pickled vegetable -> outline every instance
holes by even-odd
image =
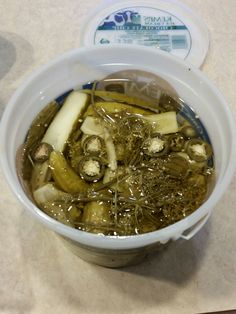
[[[168,175],[172,177],[179,178],[185,177],[188,173],[189,169],[189,165],[188,161],[184,158],[180,156],[174,155],[170,155],[170,156],[165,165],[165,171]]]
[[[31,187],[33,191],[44,185],[46,183],[51,179],[51,170],[49,167],[49,163],[50,162],[46,161],[43,163],[35,163],[34,167],[33,168],[30,183]]]
[[[151,122],[155,131],[163,134],[167,134],[174,133],[178,131],[178,125],[176,116],[176,112],[172,111],[169,111],[171,112],[167,112],[153,115],[144,116],[143,118]]]
[[[60,152],[53,151],[50,156],[49,164],[52,172],[52,176],[55,182],[58,186],[60,188],[64,191],[70,193],[86,193],[89,187],[87,183],[77,175],[74,171],[70,166],[64,157]]]
[[[104,142],[103,138],[98,136],[92,135],[94,136],[90,136],[86,137],[84,141],[83,142],[83,149],[85,153],[86,154],[101,155],[104,150],[105,143]]]
[[[104,132],[104,127],[100,118],[92,116],[89,116],[85,118],[81,127],[81,131],[85,134],[90,135],[99,135],[99,136],[103,134]]]
[[[193,138],[197,137],[197,133],[194,128],[189,125],[185,126],[180,130],[180,131],[182,135],[186,138]]]
[[[46,203],[51,201],[52,202],[56,201],[69,200],[71,199],[70,195],[62,191],[57,188],[56,187],[54,183],[48,183],[35,190],[33,194],[34,198],[38,205]]]
[[[21,154],[22,162],[22,166],[20,172],[21,173],[24,180],[29,180],[31,175],[32,167],[33,164],[31,155],[44,135],[44,134],[52,120],[56,114],[58,110],[58,106],[56,102],[54,101],[48,104],[37,116],[33,121],[28,132]]]
[[[89,155],[91,156],[85,156],[80,160],[78,170],[81,177],[82,178],[86,181],[91,182],[96,182],[100,180],[103,176],[105,171],[105,166],[102,161],[100,157]]]
[[[171,150],[175,152],[178,152],[182,150],[184,146],[185,141],[183,137],[184,136],[182,136],[178,133],[174,134],[172,134],[168,139],[170,151]]]
[[[86,107],[88,99],[86,95],[82,93],[73,91],[67,98],[64,104],[54,119],[44,136],[42,141],[49,144],[53,146],[54,150],[59,151],[63,151],[70,135],[78,119],[82,114]]]
[[[104,91],[100,90],[96,90],[95,92],[94,90],[94,95],[105,99],[108,100],[108,99],[125,103],[136,106],[144,108],[149,110],[151,107],[153,111],[154,110],[158,111],[157,102],[159,101],[147,101],[143,99],[138,98],[121,93],[116,92]],[[87,94],[91,94],[93,92],[90,90],[83,90],[83,92]]]
[[[53,149],[51,145],[50,144],[41,142],[38,145],[35,149],[32,156],[34,161],[37,162],[41,163],[49,159],[50,153],[51,153]]]
[[[81,212],[76,206],[58,202],[47,202],[42,205],[43,209],[48,215],[57,220],[69,226],[75,227],[74,226],[77,221],[78,221],[82,214]]]
[[[84,223],[85,227],[86,225],[85,230],[93,233],[104,233],[104,230],[109,230],[110,224],[111,224],[110,213],[110,209],[108,205],[102,202],[89,202],[84,208],[84,210],[82,218],[82,223]]]
[[[144,142],[144,152],[148,155],[154,157],[159,157],[167,154],[169,150],[169,144],[167,140],[158,134],[154,134],[145,141]]]
[[[149,115],[153,113],[151,110],[145,109],[122,103],[116,102],[112,101],[114,102],[96,102],[96,106],[97,108],[105,110],[108,113],[117,113],[123,111],[125,111],[136,114]],[[84,115],[84,117],[95,114],[94,113],[94,110],[92,106],[89,106],[87,110]]]
[[[127,95],[123,85],[113,82],[105,86],[106,90],[97,89],[105,85],[98,82],[93,84],[92,90],[71,91],[59,111],[56,103],[53,102],[37,116],[29,131],[25,144],[22,172],[24,176],[19,172],[30,188],[29,197],[33,198],[38,207],[48,215],[60,222],[74,228],[88,232],[112,236],[127,236],[151,232],[173,224],[194,212],[207,199],[214,181],[214,154],[205,129],[197,133],[196,123],[192,123],[193,113],[189,121],[185,115],[188,110],[182,110],[183,103],[176,98],[164,93],[157,99],[148,99],[147,94],[142,98]]]
[[[212,155],[212,150],[209,144],[201,139],[192,139],[188,141],[187,144],[186,150],[191,159],[196,160],[194,161],[200,162],[208,160]]]

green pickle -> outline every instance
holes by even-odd
[[[54,219],[68,226],[87,232],[112,236],[128,236],[152,232],[175,223],[194,212],[207,198],[214,182],[214,156],[210,141],[200,136],[187,118],[179,115],[183,104],[177,99],[165,93],[158,100],[126,95],[124,87],[113,81],[105,90],[98,90],[95,83],[92,89],[73,92],[72,97],[65,99],[66,106],[58,107],[56,102],[52,102],[41,111],[32,123],[20,152],[21,164],[19,174],[21,181],[28,182],[30,189],[29,197],[33,197],[35,202],[41,210]],[[72,108],[77,116],[72,115],[66,108]]]
[[[81,222],[85,225],[85,230],[94,233],[103,233],[105,229],[106,230],[109,230],[111,222],[110,213],[110,207],[106,204],[102,202],[90,202],[85,205]]]
[[[58,186],[60,188],[64,191],[70,193],[86,193],[88,188],[88,184],[75,173],[62,154],[58,152],[53,151],[50,156],[50,158],[49,162],[52,174],[52,176],[55,182]]]
[[[143,108],[148,109],[151,107],[153,108],[154,107],[156,111],[158,111],[157,100],[156,102],[152,100],[153,101],[147,101],[143,99],[132,96],[129,96],[125,94],[117,92],[105,91],[99,90],[94,92],[94,96],[97,96],[106,99],[110,99],[116,101],[117,101],[131,105]],[[90,90],[83,90],[84,93],[90,94],[93,92]]]

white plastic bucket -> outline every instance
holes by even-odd
[[[3,170],[10,187],[19,200],[30,213],[49,228],[65,237],[79,256],[87,260],[104,266],[117,267],[137,262],[148,253],[161,245],[180,238],[189,239],[204,225],[215,205],[227,188],[232,178],[235,169],[236,129],[232,113],[222,96],[216,88],[202,73],[185,62],[163,52],[139,46],[110,45],[104,47],[96,46],[77,49],[69,52],[52,61],[35,73],[18,89],[9,102],[2,118],[0,130],[1,137],[0,148],[1,161]],[[16,151],[19,146],[23,142],[28,129],[34,117],[46,104],[66,91],[92,80],[100,79],[111,73],[128,69],[138,69],[156,74],[169,82],[179,94],[181,98],[189,104],[197,113],[206,127],[213,146],[215,155],[216,181],[214,189],[205,203],[191,215],[176,223],[160,230],[145,234],[125,237],[113,237],[96,235],[74,229],[58,222],[48,216],[35,206],[25,194],[21,186],[16,173],[15,161]]]

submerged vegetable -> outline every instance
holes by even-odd
[[[84,141],[83,142],[83,149],[85,153],[91,154],[100,155],[104,149],[105,144],[103,138],[99,136],[93,135],[94,136],[90,136],[86,137]]]
[[[82,157],[79,163],[79,170],[78,170],[81,177],[82,178],[86,181],[91,182],[96,182],[100,180],[103,176],[105,171],[105,166],[101,159],[102,158],[100,158],[96,156],[86,156]]]
[[[70,199],[70,195],[56,188],[55,184],[53,183],[48,183],[35,190],[33,194],[34,198],[38,205],[39,205],[52,201],[58,201],[63,200]]]
[[[40,163],[45,161],[49,159],[50,153],[51,153],[53,149],[51,145],[50,144],[41,142],[41,144],[40,142],[34,151],[33,154],[33,160]]]
[[[167,134],[174,133],[178,131],[178,125],[176,116],[176,112],[172,111],[168,111],[170,112],[159,113],[161,114],[150,115],[143,117],[145,119],[152,122],[155,131],[163,134]]]
[[[58,106],[56,102],[54,101],[48,104],[37,116],[33,121],[28,132],[25,142],[22,149],[21,150],[22,168],[21,166],[22,178],[25,180],[29,180],[32,169],[33,164],[31,155],[37,146],[40,142],[44,134],[52,120],[56,114],[58,110]]]
[[[50,167],[52,172],[52,176],[55,182],[58,186],[60,188],[64,191],[70,193],[86,193],[89,187],[87,183],[77,175],[74,171],[70,166],[64,157],[60,152],[53,151],[50,156],[50,161],[49,159]]]
[[[186,139],[187,138],[192,138],[197,137],[197,133],[194,128],[189,125],[185,126],[180,130],[180,131]]]
[[[47,202],[42,205],[42,207],[45,213],[46,213],[53,218],[67,225],[74,227],[75,223],[78,221],[81,216],[81,211],[74,205],[70,205],[65,203],[55,202]]]
[[[80,128],[83,133],[89,135],[99,135],[99,136],[103,134],[104,132],[104,127],[100,118],[92,116],[89,116],[85,118],[81,127],[82,128]]]
[[[123,93],[115,92],[111,91],[95,90],[94,93],[94,95],[105,99],[111,99],[111,100],[123,102],[128,104],[144,108],[150,109],[150,107],[154,110],[158,111],[158,105],[157,107],[158,100],[154,101],[146,101],[146,100],[131,96],[129,96]],[[92,93],[91,90],[83,90],[83,92],[87,94],[91,94]]]
[[[114,83],[107,86],[109,90],[97,90],[94,83],[92,90],[75,91],[71,92],[57,114],[57,106],[54,102],[40,114],[35,121],[46,122],[47,127],[40,127],[40,133],[36,132],[37,128],[34,121],[28,134],[22,172],[28,175],[28,182],[35,202],[46,214],[67,225],[89,232],[115,236],[134,235],[161,229],[182,219],[196,210],[207,198],[214,173],[213,150],[207,139],[203,139],[181,113],[181,103],[166,93],[158,99],[142,99],[125,94],[123,86]]]
[[[67,98],[64,104],[54,119],[50,126],[47,130],[42,140],[44,142],[49,144],[53,146],[56,151],[63,151],[70,135],[78,119],[82,114],[86,107],[88,98],[84,93],[73,91]]]
[[[46,161],[43,163],[35,163],[33,168],[30,182],[31,188],[33,191],[44,185],[46,183],[51,179],[51,171],[49,167],[49,163],[50,162]]]
[[[184,138],[178,133],[174,134],[172,134],[168,139],[170,151],[171,150],[175,152],[178,152],[182,150],[185,142]]]
[[[87,231],[89,231],[93,233],[104,233],[104,229],[105,231],[109,228],[111,223],[110,214],[110,210],[108,205],[102,202],[89,202],[91,203],[86,204],[84,208],[82,219],[82,223],[84,224],[86,232]]]
[[[98,109],[102,109],[106,112],[111,114],[112,113],[117,113],[123,111],[125,111],[136,114],[148,115],[152,114],[152,110],[151,112],[150,110],[132,106],[132,105],[116,102],[108,102],[103,101],[105,102],[96,102],[96,108]],[[92,106],[89,106],[87,110],[84,115],[85,117],[94,114],[94,110]]]
[[[176,155],[170,155],[170,156],[166,163],[164,168],[166,173],[170,176],[172,177],[179,178],[185,177],[187,175],[189,170],[189,166],[188,161],[184,158],[180,156]]]
[[[212,155],[212,150],[209,144],[201,139],[192,139],[187,142],[186,150],[191,159],[192,159],[198,162],[205,161],[211,157]]]
[[[169,145],[168,141],[161,136],[157,134],[153,134],[151,137],[144,141],[144,151],[147,155],[155,157],[159,157],[164,155],[168,153],[169,149]]]

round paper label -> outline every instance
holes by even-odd
[[[190,33],[187,27],[180,19],[166,11],[149,7],[135,6],[137,7],[130,7],[114,12],[102,20],[96,30],[94,37],[94,44],[108,44],[112,43],[121,44],[136,44],[160,49],[169,52],[174,55],[185,59],[188,55],[190,51],[192,42]]]

